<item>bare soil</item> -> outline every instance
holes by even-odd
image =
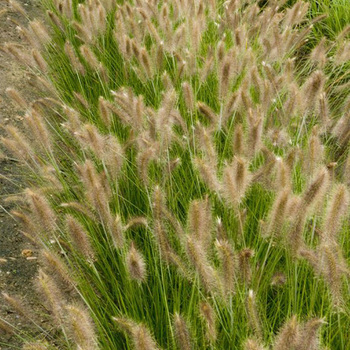
[[[0,158],[0,292],[17,297],[29,309],[27,317],[23,316],[12,306],[5,302],[0,295],[0,350],[4,350],[20,348],[22,341],[12,330],[10,325],[6,331],[7,323],[35,337],[41,333],[37,325],[44,326],[45,318],[36,325],[30,321],[32,311],[36,315],[41,313],[42,307],[38,299],[34,281],[37,271],[37,252],[34,246],[21,233],[15,221],[10,215],[10,211],[14,208],[14,204],[5,200],[9,195],[20,195],[25,187],[25,175],[20,165],[13,159],[6,154]],[[7,87],[15,87],[29,102],[33,97],[32,89],[28,83],[28,72],[13,59],[0,50],[0,127],[12,122],[21,127],[21,120],[20,111],[16,109],[6,96],[5,91]],[[26,26],[28,19],[13,11],[6,2],[0,1],[0,11],[7,8],[7,12],[2,14],[0,18],[0,44],[7,42],[14,42],[25,45],[16,30],[18,24]],[[37,0],[17,0],[27,12],[30,19],[44,16]],[[4,134],[2,129],[0,135]]]

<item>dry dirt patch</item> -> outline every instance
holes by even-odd
[[[33,313],[40,314],[42,308],[37,298],[33,282],[37,271],[37,252],[34,246],[20,232],[15,220],[8,214],[15,205],[5,200],[8,196],[20,194],[26,186],[24,182],[24,175],[20,166],[15,160],[5,155],[0,158],[0,261],[0,292],[18,296]],[[33,89],[28,83],[28,72],[9,56],[0,51],[0,126],[15,122],[20,128],[21,124],[20,111],[16,110],[7,97],[5,91],[7,87],[15,87],[29,102],[33,97]],[[27,19],[13,11],[6,2],[0,2],[0,44],[7,42],[15,42],[25,46],[16,29],[17,24],[26,26]],[[4,318],[5,322],[9,322],[19,329],[27,331],[34,336],[40,332],[37,326],[21,315],[12,307],[0,300],[0,317]],[[4,330],[0,328],[0,350],[18,348],[22,341],[10,332]],[[17,0],[27,12],[29,18],[44,17],[38,1],[26,0]],[[44,317],[40,322],[45,323]],[[1,129],[0,134],[4,134]]]

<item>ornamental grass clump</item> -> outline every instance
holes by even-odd
[[[341,32],[334,42],[322,37],[311,49],[309,41],[314,26],[325,19],[323,15],[308,19],[308,3],[297,0],[293,6],[285,1],[203,0],[133,1],[89,0],[85,1],[46,1],[48,25],[35,20],[19,30],[30,48],[4,44],[2,49],[30,68],[39,97],[30,103],[13,88],[7,90],[8,97],[25,113],[23,132],[12,126],[6,127],[2,145],[20,162],[28,175],[28,188],[12,215],[22,222],[22,230],[42,252],[38,288],[46,301],[46,312],[52,320],[52,327],[42,331],[42,339],[29,340],[23,349],[263,349],[286,350],[347,349],[349,345],[349,229],[348,192],[350,167],[347,86],[347,70],[341,75],[348,47],[347,32]],[[23,14],[24,10],[11,1],[14,9]]]

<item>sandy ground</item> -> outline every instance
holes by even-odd
[[[4,200],[10,195],[21,194],[24,188],[22,170],[17,162],[11,158],[3,157],[0,160],[0,292],[17,296],[35,314],[39,313],[42,307],[38,301],[33,283],[37,272],[36,250],[20,232],[16,223],[9,214],[14,205]],[[15,122],[20,127],[21,122],[20,111],[10,103],[5,93],[6,87],[14,87],[30,100],[32,96],[32,89],[28,83],[28,72],[15,61],[0,51],[0,126]],[[11,10],[6,1],[0,0],[0,10],[7,9],[6,13],[2,14],[0,18],[0,44],[7,42],[13,42],[24,44],[16,31],[16,23],[25,24],[27,19]],[[0,318],[19,329],[24,330],[34,336],[40,333],[37,327],[26,318],[19,314],[14,308],[3,302],[0,295]],[[19,348],[22,340],[10,332],[4,330],[0,322],[0,349],[3,350]],[[25,9],[31,19],[43,16],[37,0],[17,0]],[[32,254],[30,260],[23,253]],[[4,130],[0,130],[2,136]]]

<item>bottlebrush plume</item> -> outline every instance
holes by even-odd
[[[348,207],[349,203],[349,196],[348,191],[345,185],[339,184],[335,189],[332,197],[329,204],[328,203],[327,211],[324,224],[324,231],[326,236],[325,238],[332,241],[337,239],[337,234],[338,234],[342,219],[345,218],[346,211]]]
[[[232,163],[224,168],[223,173],[222,186],[222,194],[225,199],[235,208],[241,201],[250,183],[251,177],[249,173],[247,165],[245,161],[241,158],[235,157]]]
[[[11,296],[4,292],[2,292],[2,296],[6,303],[7,303],[18,313],[23,316],[29,317],[30,313],[20,300],[18,298]]]
[[[67,229],[69,233],[73,243],[74,247],[78,253],[80,253],[84,256],[89,260],[93,260],[95,255],[88,234],[80,223],[72,216],[68,215],[66,218]]]
[[[262,339],[262,330],[256,303],[254,291],[250,289],[248,293],[247,302],[247,311],[249,324],[255,335],[258,339]]]
[[[199,112],[209,120],[210,122],[211,123],[215,125],[218,121],[219,119],[217,115],[209,106],[202,102],[198,101],[197,105],[198,107]]]
[[[193,112],[194,110],[194,95],[192,87],[189,82],[184,82],[182,85],[183,94],[184,98],[185,104],[189,112]]]
[[[217,338],[216,316],[215,312],[211,305],[207,302],[201,302],[199,306],[200,311],[200,315],[201,315],[205,323],[207,331],[207,336],[209,341],[211,342],[215,342]]]
[[[4,146],[11,154],[30,166],[32,164],[36,165],[36,159],[35,152],[33,149],[31,143],[27,142],[26,138],[16,127],[10,126],[6,126],[5,129],[8,134],[9,134],[10,138],[1,137],[1,142]]]
[[[173,324],[174,328],[175,336],[176,341],[180,350],[190,350],[193,348],[192,343],[191,335],[185,320],[180,314],[176,313],[175,312]]]
[[[49,350],[53,348],[47,343],[45,342],[31,342],[29,343],[25,343],[22,348],[24,350]]]
[[[62,326],[65,314],[64,307],[66,305],[66,301],[61,292],[61,291],[52,277],[44,273],[42,269],[39,269],[39,272],[37,280],[37,287],[40,293],[44,296],[48,309],[52,312],[55,323],[58,327]]]
[[[219,288],[218,284],[219,282],[216,271],[210,264],[205,251],[201,244],[194,239],[194,237],[188,237],[186,244],[186,249],[189,260],[192,262],[193,266],[197,272],[200,280],[203,286],[207,292],[215,292]]]
[[[43,233],[44,236],[41,238],[47,238],[50,234],[52,235],[56,228],[56,214],[55,214],[46,198],[42,195],[30,189],[26,189],[25,194],[35,222],[39,231]]]
[[[84,67],[77,56],[72,45],[69,41],[66,41],[64,46],[64,50],[71,64],[73,69],[74,69],[79,73],[83,75],[85,75],[86,72]]]
[[[200,176],[204,182],[209,188],[211,190],[215,192],[219,193],[221,189],[221,186],[218,178],[216,173],[216,169],[213,169],[213,168],[209,162],[204,160],[200,158],[195,158],[194,163],[199,172]]]
[[[159,350],[159,349],[149,330],[146,326],[142,324],[138,324],[130,319],[124,318],[112,317],[113,321],[117,323],[120,328],[129,335],[132,340],[135,349],[138,350]]]
[[[9,0],[9,4],[11,7],[12,8],[23,16],[27,18],[28,16],[27,12],[24,9],[17,1],[13,0]]]
[[[66,328],[68,332],[74,340],[75,344],[76,344],[78,349],[98,350],[97,338],[95,332],[92,321],[87,311],[81,307],[76,305],[65,305],[65,311],[67,312],[66,323]]]
[[[323,90],[326,78],[323,72],[319,70],[317,70],[307,79],[302,88],[302,92],[304,101],[304,110],[307,110],[306,111],[311,109],[315,106],[316,100],[319,95]]]
[[[39,43],[44,46],[50,42],[51,40],[51,38],[47,31],[47,30],[43,24],[39,21],[38,20],[34,20],[28,23],[32,31],[35,35],[36,36]]]
[[[24,110],[25,110],[28,108],[28,104],[19,92],[13,88],[7,88],[6,91],[7,96],[19,107]]]
[[[244,350],[264,350],[266,349],[263,345],[259,344],[256,340],[252,339],[248,339],[245,343],[244,346]]]
[[[136,249],[134,242],[131,242],[131,245],[126,257],[126,264],[130,277],[134,280],[140,283],[145,281],[146,277],[146,264],[144,258],[140,252]]]
[[[59,279],[69,287],[71,287],[75,286],[75,282],[73,280],[71,275],[71,271],[69,271],[67,267],[61,259],[57,254],[47,249],[45,249],[42,253],[44,264],[47,269],[52,273],[57,275]]]
[[[234,132],[233,141],[233,151],[234,155],[239,156],[245,155],[244,154],[244,135],[243,128],[242,124],[238,124],[235,128]]]
[[[329,179],[329,177],[327,169],[323,168],[321,168],[314,178],[310,185],[309,186],[305,191],[302,197],[302,204],[304,208],[308,208],[312,206],[322,198],[327,187]]]
[[[280,236],[282,233],[283,225],[285,221],[285,218],[287,214],[289,198],[290,198],[290,189],[286,189],[279,192],[275,200],[269,216],[268,225],[265,234],[269,236],[276,236],[274,235]]]
[[[211,233],[212,231],[211,208],[208,197],[204,200],[193,200],[190,204],[188,212],[188,230],[191,236],[199,242],[205,247],[207,247],[210,245],[212,237]]]
[[[273,350],[287,350],[292,348],[296,346],[298,338],[300,335],[299,325],[297,321],[297,319],[295,315],[293,315],[290,320],[286,321],[280,330],[274,342],[274,345]]]
[[[216,240],[216,247],[218,251],[220,260],[222,265],[222,277],[225,295],[228,296],[232,295],[235,291],[235,287],[237,271],[237,259],[235,255],[232,247],[230,243],[226,240]]]
[[[298,342],[296,348],[302,350],[318,349],[320,345],[319,334],[318,334],[321,327],[325,322],[323,319],[315,318],[313,318],[305,323],[300,333],[299,332]]]
[[[250,283],[251,277],[251,272],[250,259],[254,256],[254,252],[252,249],[246,248],[240,251],[238,256],[239,272],[240,277],[241,281],[247,285],[251,284]]]

